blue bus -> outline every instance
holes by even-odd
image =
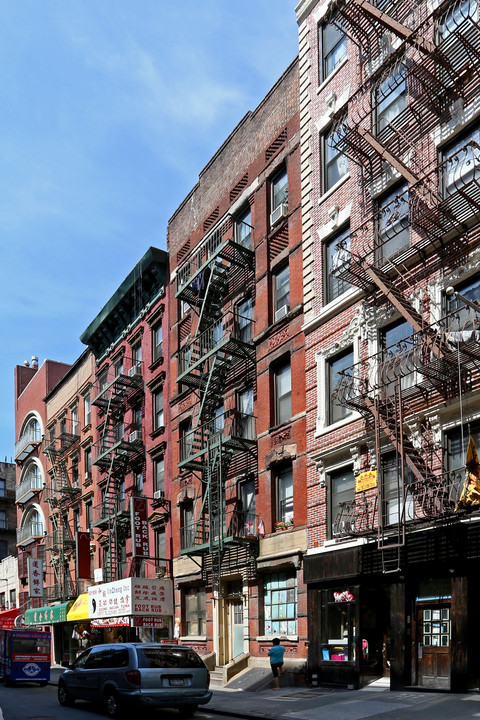
[[[37,682],[44,687],[50,679],[50,661],[51,633],[32,629],[0,629],[0,679],[4,680],[7,685],[19,682],[32,681]]]

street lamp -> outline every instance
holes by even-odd
[[[461,300],[468,306],[477,312],[480,312],[480,303],[470,300],[463,295],[457,291],[451,286],[448,286],[445,291],[446,295],[451,297],[452,296]]]

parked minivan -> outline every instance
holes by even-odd
[[[81,653],[59,678],[58,699],[61,705],[71,705],[77,699],[103,704],[109,717],[116,718],[126,709],[167,707],[176,708],[184,715],[192,715],[200,705],[208,703],[212,694],[209,689],[210,675],[206,665],[197,653],[188,646],[157,643],[117,643],[93,646]]]

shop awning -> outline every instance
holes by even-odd
[[[5,610],[0,612],[0,628],[10,629],[15,627],[15,619],[21,614],[19,609],[15,608],[11,608],[13,609]]]
[[[63,622],[67,622],[67,614],[73,604],[73,601],[69,601],[55,605],[29,609],[25,611],[25,615],[24,619],[25,625],[30,625],[49,624]]]
[[[89,612],[88,593],[81,593],[78,597],[73,604],[67,615],[67,621],[70,622],[72,621],[75,622],[88,620]]]

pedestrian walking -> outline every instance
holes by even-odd
[[[275,685],[274,690],[280,690],[279,683],[279,674],[283,674],[286,671],[283,667],[283,660],[285,649],[280,643],[279,638],[274,638],[272,641],[272,646],[268,652]]]

